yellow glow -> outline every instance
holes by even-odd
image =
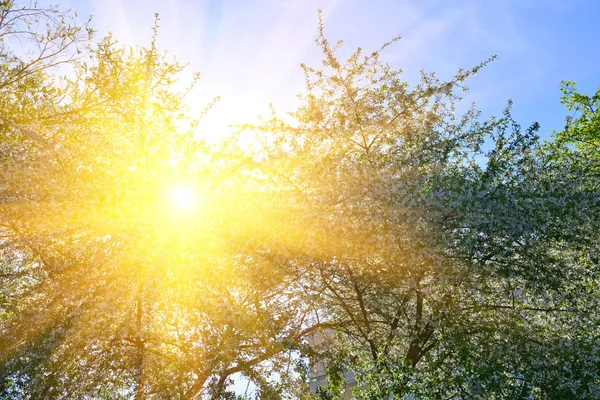
[[[191,188],[182,186],[171,189],[170,194],[170,198],[171,204],[179,210],[185,211],[190,210],[195,206],[197,201],[196,196],[194,192]]]

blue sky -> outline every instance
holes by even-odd
[[[73,8],[84,18],[90,14],[94,16],[92,24],[100,37],[110,31],[122,44],[146,45],[149,41],[154,12],[161,13],[160,46],[181,61],[190,63],[190,71],[200,71],[203,78],[193,104],[199,108],[213,96],[219,95],[223,98],[204,123],[207,130],[220,130],[228,123],[248,122],[265,111],[271,101],[281,112],[292,108],[296,102],[295,95],[302,90],[303,82],[299,62],[318,66],[320,54],[314,45],[317,24],[316,9],[323,9],[327,36],[332,40],[343,39],[348,52],[360,46],[368,50],[375,49],[392,36],[401,35],[403,40],[385,53],[383,58],[397,68],[403,69],[408,80],[413,81],[421,68],[447,78],[459,67],[468,68],[496,54],[499,58],[468,83],[471,89],[465,100],[476,102],[485,115],[499,115],[509,97],[515,101],[514,114],[523,126],[537,120],[542,126],[542,137],[562,127],[566,111],[559,102],[559,84],[561,80],[574,80],[583,92],[594,92],[600,85],[600,54],[598,50],[600,1],[589,0],[321,0],[68,0],[60,5]]]

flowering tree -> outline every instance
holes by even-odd
[[[40,71],[21,97],[12,97],[13,88],[1,92],[7,107],[3,109],[1,198],[2,284],[0,291],[0,392],[4,398],[188,398],[228,396],[232,379],[243,374],[255,382],[262,394],[279,391],[268,378],[275,369],[288,389],[294,392],[293,370],[286,375],[285,366],[294,362],[290,350],[321,325],[306,326],[302,321],[307,312],[291,295],[297,288],[298,276],[274,272],[279,257],[254,249],[254,238],[266,237],[275,216],[265,214],[261,225],[252,220],[260,216],[252,208],[274,191],[258,190],[244,167],[248,160],[227,143],[212,147],[194,137],[197,118],[190,118],[184,97],[197,81],[197,75],[182,92],[173,88],[184,66],[166,60],[155,46],[157,25],[149,47],[129,50],[120,48],[110,36],[102,40],[80,60],[72,60],[75,76],[55,82]],[[22,106],[24,118],[9,111]],[[193,202],[180,202],[181,193]]]
[[[332,324],[323,346],[305,350],[310,363],[329,364],[330,388],[320,388],[321,396],[341,396],[344,381],[334,378],[344,368],[354,369],[359,387],[354,390],[355,397],[382,398],[412,394],[426,398],[450,397],[525,398],[532,395],[553,398],[595,398],[599,393],[597,369],[598,345],[598,258],[598,215],[597,176],[593,190],[585,189],[592,176],[583,170],[576,173],[537,140],[537,123],[524,130],[511,119],[510,103],[503,116],[480,124],[475,109],[456,117],[455,106],[464,81],[486,64],[458,73],[448,81],[441,81],[433,74],[422,74],[420,83],[412,87],[400,79],[400,72],[379,61],[379,51],[363,56],[360,48],[343,63],[335,54],[342,44],[330,45],[321,28],[317,43],[323,51],[323,70],[304,66],[307,87],[303,106],[286,120],[275,117],[256,129],[262,133],[264,146],[260,157],[263,173],[291,197],[288,220],[304,220],[288,239],[299,253],[288,261],[289,268],[306,268],[302,283],[313,310],[312,320]],[[486,139],[492,146],[488,152],[481,149]],[[595,131],[579,125],[579,132]]]
[[[195,137],[196,121],[210,106],[191,117],[184,97],[197,81],[196,75],[182,92],[174,89],[183,66],[166,60],[156,47],[157,25],[149,47],[125,50],[109,36],[85,51],[88,58],[71,61],[75,77],[56,81],[45,72],[69,47],[82,41],[81,32],[56,10],[19,9],[12,1],[1,5],[0,38],[17,33],[14,23],[29,23],[31,15],[60,15],[52,32],[35,37],[42,50],[31,64],[3,49],[0,81],[1,123],[0,194],[0,393],[3,398],[236,398],[232,383],[242,377],[252,382],[259,398],[336,398],[344,393],[340,372],[351,368],[358,382],[355,397],[490,398],[598,398],[598,252],[599,200],[594,137],[598,97],[584,97],[565,85],[566,104],[582,112],[552,144],[539,144],[536,124],[524,130],[512,120],[509,106],[502,116],[482,123],[474,107],[459,115],[456,107],[465,82],[488,62],[444,80],[424,72],[416,86],[403,81],[401,73],[379,59],[380,52],[400,39],[396,38],[366,57],[360,49],[341,62],[337,54],[342,42],[331,45],[320,26],[317,42],[323,53],[323,68],[302,67],[307,81],[302,106],[285,118],[276,116],[244,129],[255,134],[250,146],[242,147],[233,137],[213,146]],[[311,366],[324,365],[329,384],[310,394]],[[66,49],[43,58],[53,42]]]

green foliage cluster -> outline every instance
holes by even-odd
[[[76,25],[70,12],[20,5],[11,0],[0,2],[0,399],[286,398],[438,399],[570,399],[600,398],[600,124],[600,91],[591,97],[579,93],[572,82],[562,84],[563,102],[573,114],[552,141],[540,142],[537,123],[524,129],[512,118],[510,102],[500,116],[483,121],[475,107],[457,112],[466,81],[493,59],[444,80],[428,72],[413,86],[378,56],[399,37],[370,54],[358,49],[343,61],[336,55],[343,42],[329,43],[320,22],[316,43],[324,56],[321,67],[302,66],[307,85],[299,108],[285,117],[274,115],[240,131],[253,137],[252,147],[233,137],[211,144],[194,136],[198,118],[212,106],[193,114],[187,107],[186,96],[197,81],[196,75],[186,90],[174,90],[183,66],[168,60],[156,47],[157,24],[148,48],[123,49],[109,36],[92,45],[90,28]],[[163,190],[178,181],[191,182],[202,194],[202,207],[182,216],[168,212]],[[9,43],[17,37],[31,44],[28,54],[16,54]],[[251,381],[254,395],[235,394],[235,380]],[[71,77],[55,78],[51,69],[63,63],[74,69]]]

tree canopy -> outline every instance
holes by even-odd
[[[110,35],[94,43],[88,26],[75,25],[72,14],[53,8],[24,7],[11,0],[0,3],[0,397],[8,399],[117,398],[340,398],[350,393],[357,398],[499,398],[600,398],[600,301],[599,292],[600,216],[598,138],[599,95],[581,95],[571,81],[562,84],[563,102],[573,114],[551,141],[540,141],[538,123],[524,129],[511,117],[511,102],[499,116],[484,121],[475,106],[459,107],[467,82],[494,58],[444,79],[425,71],[414,85],[379,57],[398,37],[372,52],[356,50],[343,60],[338,54],[343,42],[330,43],[319,18],[316,43],[322,53],[322,66],[301,65],[306,84],[299,108],[283,116],[277,112],[257,123],[241,126],[236,134],[210,143],[197,135],[198,120],[214,103],[191,110],[186,98],[200,76],[182,84],[184,65],[169,60],[157,47],[158,15],[148,47],[122,48]],[[16,37],[32,45],[26,55],[15,52],[10,45]],[[53,67],[65,63],[73,72],[59,79]],[[250,382],[255,390],[246,396],[235,382]],[[344,371],[351,371],[357,385],[348,389]],[[316,374],[327,376],[316,390]]]

